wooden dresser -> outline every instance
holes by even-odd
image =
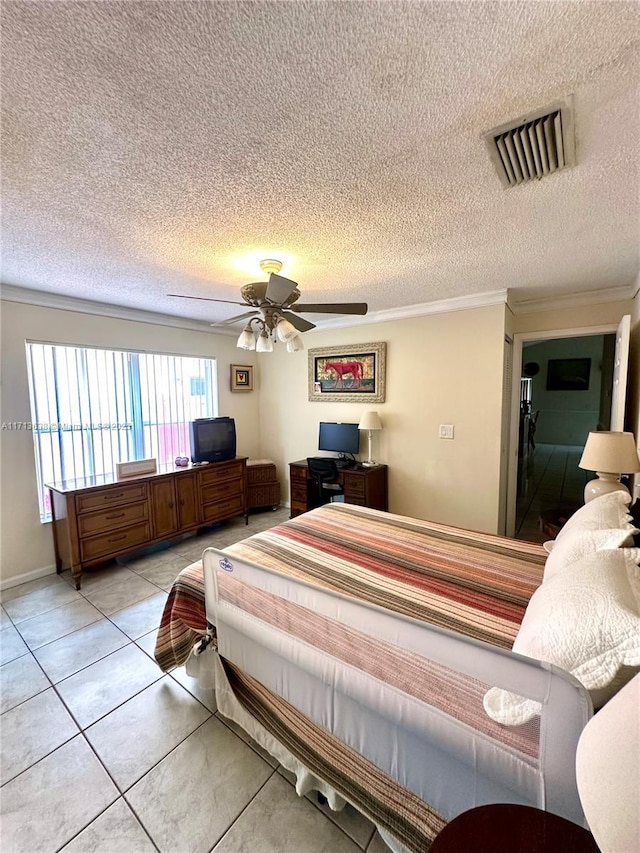
[[[387,511],[388,507],[387,465],[375,465],[370,467],[358,466],[338,470],[338,482],[343,486],[345,502]],[[290,502],[292,518],[310,509],[309,491],[311,480],[306,459],[290,463],[290,485],[291,489]]]
[[[248,523],[246,457],[237,457],[229,461],[185,468],[168,467],[152,475],[116,480],[115,476],[89,477],[69,481],[47,484],[51,498],[56,566],[58,573],[68,567],[72,569],[77,589],[81,587],[82,567],[107,561],[115,557],[214,522],[243,514]]]

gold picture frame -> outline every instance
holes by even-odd
[[[318,402],[354,402],[383,403],[385,399],[386,365],[386,342],[370,343],[311,349],[308,353],[308,400]]]
[[[253,366],[249,365],[237,365],[233,364],[229,366],[231,370],[230,383],[230,390],[233,392],[238,392],[253,391],[254,385]]]

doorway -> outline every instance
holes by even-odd
[[[595,474],[580,469],[578,465],[588,432],[610,429],[615,341],[615,334],[608,334],[523,342],[522,355],[521,401],[516,506],[516,538],[535,540],[548,537],[548,526],[571,514],[582,505],[585,483]],[[548,523],[542,531],[540,519]]]
[[[513,350],[513,381],[506,519],[506,535],[541,541],[550,537],[540,527],[540,515],[565,508],[574,510],[583,503],[582,494],[586,481],[594,475],[577,467],[588,432],[599,429],[622,429],[615,414],[616,424],[610,423],[610,413],[617,410],[617,398],[626,383],[626,373],[621,383],[617,378],[621,327],[601,327],[515,335]]]

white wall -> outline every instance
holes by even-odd
[[[259,389],[260,381],[257,369],[255,378],[257,390],[252,393],[230,393],[230,363],[253,364],[255,354],[242,352],[235,347],[235,337],[231,337],[125,320],[120,320],[61,310],[1,301],[2,356],[0,369],[1,389],[1,422],[31,422],[24,340],[29,340],[216,357],[218,370],[220,414],[235,417],[238,431],[238,455],[258,456],[260,427]],[[54,563],[51,525],[40,523],[36,487],[32,434],[26,431],[3,430],[0,436],[1,479],[0,560],[0,579],[4,582],[17,576],[52,567]]]
[[[381,417],[384,429],[374,436],[374,458],[389,465],[389,509],[394,512],[493,532],[497,530],[499,501],[500,439],[505,305],[494,306],[385,323],[307,333],[304,337],[306,348],[383,341],[387,343],[386,400],[385,404],[308,402],[308,352],[287,353],[280,347],[261,359],[261,455],[275,460],[284,493],[288,494],[288,463],[317,453],[318,424],[321,420],[358,422],[363,411],[375,409]],[[455,424],[455,440],[443,440],[438,437],[438,424]],[[361,457],[366,456],[366,436],[361,437]]]

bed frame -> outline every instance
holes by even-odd
[[[585,821],[575,782],[575,755],[578,738],[593,712],[589,694],[574,678],[558,668],[302,581],[211,548],[204,551],[203,560],[207,620],[216,627],[218,656],[252,678],[365,759],[400,786],[427,804],[446,821],[474,806],[495,801],[539,806],[584,826]],[[331,632],[355,632],[364,643],[371,642],[410,658],[417,671],[437,668],[461,682],[474,683],[482,690],[494,685],[538,701],[542,707],[535,755],[529,755],[508,743],[474,727],[458,715],[434,706],[410,688],[404,689],[372,673],[367,660],[329,651],[265,617],[246,603],[256,591],[309,620],[323,619]],[[261,727],[247,724],[246,709],[234,714],[233,703],[225,702],[229,688],[219,661],[212,669],[222,712],[232,716],[260,741]],[[283,753],[268,734],[261,744],[282,762]],[[382,827],[385,840],[397,850],[406,849],[387,827]],[[322,778],[316,787],[331,798],[332,783]],[[344,789],[333,800],[345,799],[359,806]],[[300,762],[292,761],[289,769],[295,769]]]

